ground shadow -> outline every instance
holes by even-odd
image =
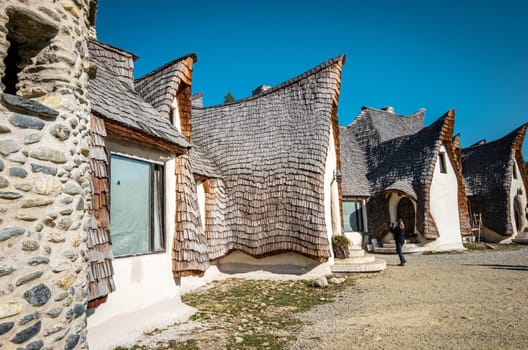
[[[524,265],[512,265],[492,264],[465,264],[463,265],[470,266],[477,266],[488,267],[494,269],[514,270],[515,271],[528,271],[528,266]]]

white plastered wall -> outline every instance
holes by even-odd
[[[337,168],[337,157],[333,131],[331,128],[329,139],[329,144],[325,167],[324,184],[324,196],[325,218],[327,229],[327,235],[330,247],[332,246],[332,236],[335,234],[340,234],[342,221],[341,217],[342,215],[339,203],[339,197],[338,184],[334,179],[334,174]],[[334,259],[333,249],[330,249],[331,256],[328,262],[333,263]]]
[[[203,182],[199,182],[196,184],[197,188],[197,197],[198,203],[201,219],[201,223],[204,230],[205,230],[205,195],[204,184]]]
[[[438,229],[439,237],[435,240],[427,244],[426,247],[431,250],[441,251],[450,250],[463,250],[460,228],[458,194],[458,180],[450,159],[443,143],[440,148],[440,152],[445,154],[445,159],[446,173],[440,173],[439,157],[437,157],[430,191],[430,212]]]
[[[512,180],[510,194],[510,211],[513,233],[511,238],[514,238],[524,231],[528,226],[525,210],[527,203],[527,195],[526,188],[522,179],[521,172],[522,171],[519,167],[516,160],[514,160],[514,165],[517,176],[517,180],[512,177]],[[520,208],[521,228],[521,232],[518,232],[515,220],[514,201],[519,201]]]
[[[98,349],[111,349],[120,344],[132,343],[142,331],[159,327],[181,320],[186,320],[195,310],[181,302],[179,280],[174,280],[172,272],[172,248],[175,226],[176,201],[175,196],[175,156],[167,154],[141,146],[136,146],[109,139],[106,144],[110,151],[164,164],[165,186],[165,252],[120,258],[114,258],[113,263],[116,290],[109,295],[106,302],[95,309],[94,313],[88,317],[88,337],[91,348]]]

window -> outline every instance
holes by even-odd
[[[518,179],[517,166],[516,162],[514,162],[513,167],[513,179]]]
[[[344,228],[345,232],[363,232],[364,230],[362,201],[356,200],[352,201],[343,201],[343,208]]]
[[[439,162],[440,172],[443,173],[447,173],[446,161],[445,157],[445,153],[444,152],[440,152],[442,153],[439,153]]]
[[[111,158],[110,215],[110,230],[112,242],[112,249],[115,256],[122,256],[163,251],[165,246],[164,239],[163,176],[163,167],[160,165],[112,154]]]

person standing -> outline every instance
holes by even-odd
[[[396,251],[399,257],[400,261],[399,267],[400,266],[404,266],[406,262],[406,261],[403,254],[403,246],[405,239],[405,226],[403,220],[399,218],[396,225],[395,226],[392,222],[390,228],[390,232],[393,233],[394,238],[396,246]]]

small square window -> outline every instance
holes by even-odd
[[[440,152],[442,153],[439,153],[439,164],[440,172],[443,173],[447,173],[446,161],[445,157],[445,153],[444,152]]]

